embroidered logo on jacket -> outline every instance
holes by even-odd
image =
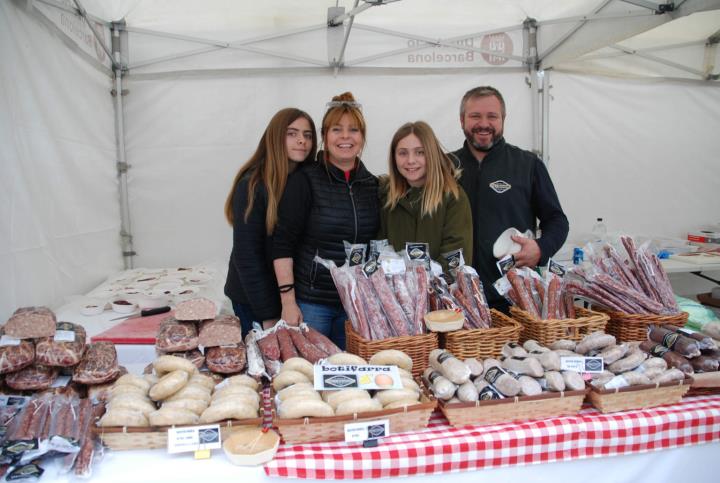
[[[496,193],[501,194],[511,189],[511,185],[508,183],[502,180],[498,180],[489,184],[489,187],[495,191]]]

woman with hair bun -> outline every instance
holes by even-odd
[[[255,321],[270,325],[277,321],[281,314],[280,300],[271,258],[272,236],[278,222],[278,206],[289,174],[299,166],[313,161],[317,148],[317,136],[312,118],[305,112],[295,108],[286,108],[277,112],[270,121],[253,155],[238,171],[225,204],[225,216],[229,224],[233,226],[233,245],[224,292],[233,303],[234,312],[241,319],[243,336],[249,331]]]
[[[393,136],[390,147],[388,161],[389,176],[381,182],[381,226],[378,239],[387,238],[396,250],[405,248],[405,242],[425,242],[429,244],[431,258],[440,261],[447,270],[447,262],[441,258],[442,254],[461,248],[466,264],[472,264],[472,218],[469,200],[457,180],[459,174],[451,158],[444,152],[431,127],[422,120],[402,125]]]
[[[379,227],[378,180],[365,167],[359,157],[365,144],[366,126],[361,107],[350,92],[334,97],[328,105],[321,126],[323,150],[319,152],[317,162],[293,174],[289,179],[279,210],[279,221],[274,240],[273,255],[282,306],[282,319],[295,326],[303,321],[330,338],[340,348],[345,349],[344,323],[347,318],[329,271],[314,261],[315,255],[332,260],[339,266],[345,262],[344,241],[356,244],[365,244],[375,236]]]

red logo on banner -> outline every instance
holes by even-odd
[[[481,49],[508,55],[513,53],[513,43],[511,38],[505,32],[482,36]],[[482,53],[482,57],[488,64],[495,65],[501,65],[507,63],[508,59],[505,57],[486,53]]]

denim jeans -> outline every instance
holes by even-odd
[[[312,303],[298,300],[296,301],[303,315],[303,321],[313,328],[331,339],[341,350],[345,350],[345,330],[344,326],[347,316],[342,306],[336,306]]]
[[[259,322],[262,326],[262,321],[258,320],[255,316],[250,305],[248,304],[242,304],[233,302],[232,305],[236,316],[240,318],[241,323],[243,340],[252,328],[253,322]]]

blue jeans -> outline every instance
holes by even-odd
[[[245,337],[253,327],[252,326],[253,322],[259,322],[262,326],[262,321],[258,320],[255,316],[250,305],[248,304],[242,304],[233,302],[232,304],[235,315],[240,318],[241,322],[243,341]]]
[[[344,326],[347,316],[342,306],[336,306],[313,303],[297,300],[297,303],[303,315],[304,322],[332,340],[341,350],[345,350],[345,328]]]

